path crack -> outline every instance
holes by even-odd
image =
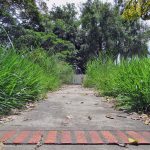
[[[44,138],[42,137],[44,137],[42,133],[40,140],[39,141],[36,145],[34,149],[34,150],[38,150],[40,147],[44,145]]]

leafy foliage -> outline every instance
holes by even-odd
[[[92,61],[87,68],[88,77],[86,81],[87,85],[95,85],[98,89],[102,89],[105,94],[117,96],[120,94],[120,98],[124,98],[125,103],[133,108],[139,107],[141,109],[140,105],[145,109],[147,104],[149,104],[149,99],[147,98],[147,85],[144,85],[146,88],[138,86],[140,90],[137,91],[133,88],[129,87],[129,91],[125,86],[127,82],[132,83],[131,78],[134,82],[136,77],[138,83],[141,79],[134,71],[134,64],[141,68],[143,64],[147,66],[148,60],[143,58],[138,65],[136,60],[130,63],[126,62],[123,62],[119,65],[114,65],[113,61],[117,61],[119,55],[122,61],[122,59],[128,60],[128,58],[132,59],[135,56],[139,58],[146,57],[149,52],[146,44],[150,38],[150,31],[148,27],[140,22],[138,18],[149,19],[149,1],[131,0],[126,3],[122,0],[115,0],[115,5],[113,6],[109,3],[104,3],[99,0],[88,0],[80,6],[80,16],[74,3],[61,6],[53,6],[51,10],[49,10],[44,0],[1,0],[0,5],[0,46],[2,45],[4,49],[0,48],[0,64],[2,68],[0,72],[0,108],[4,111],[8,109],[8,112],[12,107],[23,106],[27,101],[37,99],[44,93],[57,87],[62,83],[69,82],[73,73],[70,65],[73,66],[76,73],[80,72],[85,73],[87,62]],[[91,60],[98,60],[100,53],[102,57],[101,61],[93,61]],[[146,72],[146,70],[136,70],[140,75],[140,71]],[[128,75],[133,72],[134,79]],[[111,60],[107,61],[107,56],[111,57]],[[129,76],[130,79],[126,79],[124,75]],[[122,77],[124,81],[120,84]],[[146,77],[144,82],[149,80]],[[139,96],[138,92],[143,93]],[[11,46],[14,51],[10,50]]]
[[[109,55],[113,56],[113,58],[115,61],[119,53],[123,58],[131,57],[137,55],[141,56],[147,54],[147,48],[146,43],[148,40],[148,38],[144,36],[147,31],[147,28],[138,21],[127,21],[122,18],[116,5],[113,7],[108,3],[102,3],[101,1],[97,0],[89,0],[85,3],[84,3],[81,9],[81,13],[82,37],[83,42],[82,40],[79,56],[81,56],[84,62],[87,63],[89,59],[97,58],[99,57],[99,53],[104,53],[104,55],[102,56]],[[85,57],[82,57],[84,55]]]
[[[62,83],[66,82],[66,78],[68,78],[67,82],[69,82],[69,80],[71,76],[72,69],[65,63],[63,63],[64,68],[62,70],[62,62],[60,62],[53,57],[48,57],[44,51],[39,50],[30,54],[24,55],[26,54],[19,55],[17,54],[13,51],[0,48],[0,68],[1,66],[0,75],[0,106],[1,114],[8,113],[9,113],[12,108],[20,108],[25,106],[25,103],[37,100],[43,97],[48,90],[53,90],[57,88]],[[70,72],[70,74],[66,74],[66,72]],[[64,74],[66,76],[63,81]]]
[[[89,63],[87,69],[87,78],[85,81],[85,86],[87,86],[91,85],[95,87],[101,92],[105,95],[114,96],[114,97],[118,97],[118,101],[117,106],[126,108],[127,109],[139,111],[150,111],[150,87],[150,75],[149,77],[150,71],[149,67],[150,63],[150,60],[147,58],[142,58],[139,62],[139,60],[140,59],[136,58],[132,60],[124,60],[120,62],[120,64],[115,65],[113,61],[110,60],[112,59],[108,59],[106,63],[103,63],[101,59]]]
[[[81,14],[78,18],[77,9],[74,4],[68,4],[61,6],[53,6],[51,10],[49,10],[45,3],[41,0],[33,1],[35,0],[23,1],[10,1],[6,0],[1,2],[0,9],[1,15],[0,22],[0,26],[4,28],[6,32],[1,28],[0,31],[0,40],[2,45],[7,45],[8,48],[12,45],[8,39],[8,34],[17,51],[22,51],[22,49],[27,49],[31,51],[35,49],[40,47],[47,51],[48,51],[49,55],[57,54],[61,59],[66,61],[76,68],[80,68],[84,73],[85,71],[87,62],[92,59],[98,58],[100,52],[104,53],[104,54],[113,56],[114,61],[120,53],[123,58],[131,57],[134,55],[142,56],[148,53],[146,44],[149,39],[148,28],[139,22],[139,20],[133,21],[127,21],[123,19],[118,8],[122,6],[123,1],[118,1],[114,7],[109,3],[104,3],[99,0],[88,0],[80,6]]]
[[[149,20],[150,18],[150,1],[148,0],[127,0],[129,1],[125,2],[125,10],[124,10],[122,15],[125,19],[132,20],[137,20],[138,18],[142,18],[144,20]]]

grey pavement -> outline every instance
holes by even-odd
[[[111,145],[87,145],[89,146],[81,145],[71,145],[69,146],[65,145],[61,145],[53,146],[55,145],[51,145],[47,146],[42,146],[36,150],[150,150],[150,146],[127,146],[127,148]],[[7,146],[6,145],[5,150],[35,150],[35,146]]]
[[[55,92],[49,93],[46,100],[38,102],[36,107],[32,110],[27,112],[22,112],[22,114],[17,116],[15,120],[1,125],[0,130],[13,130],[11,129],[18,130],[150,130],[150,127],[145,125],[141,121],[137,120],[132,120],[129,115],[120,111],[117,111],[112,108],[112,104],[105,102],[105,98],[95,96],[95,92],[93,90],[84,88],[79,85],[68,85],[63,87]],[[38,150],[48,150],[46,149],[53,150],[75,150],[77,149],[82,150],[86,149],[87,150],[108,150],[106,149],[116,150],[123,149],[118,146],[109,146],[111,145],[103,146],[74,146],[63,146],[57,145],[59,146],[43,146]],[[35,149],[31,146],[6,146],[6,149],[14,150]],[[131,145],[128,150],[132,149],[135,150],[150,150],[150,146],[140,146],[136,147]],[[114,119],[110,119],[105,116],[113,116]],[[117,117],[121,115],[125,117]],[[125,149],[127,148],[122,148]]]

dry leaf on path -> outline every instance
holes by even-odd
[[[118,143],[118,146],[127,148],[127,144],[123,143]]]
[[[69,116],[65,116],[67,117],[65,118],[70,120],[74,117],[72,115],[68,115]]]
[[[138,117],[131,117],[132,120],[140,120],[140,118]]]
[[[99,103],[95,103],[94,105],[99,105]]]
[[[62,125],[67,126],[65,125],[69,124],[71,119],[73,119],[72,115],[68,115],[68,117],[67,115],[63,121],[62,120]]]
[[[22,121],[27,121],[32,120],[30,117],[30,119],[28,118],[27,118]]]
[[[4,146],[3,142],[0,142],[0,150],[4,150]]]
[[[145,125],[149,125],[150,123],[150,119],[147,119],[144,123]]]
[[[147,116],[149,115],[143,114],[139,117],[143,120],[145,120],[150,117]]]
[[[90,116],[87,117],[89,118],[87,119],[92,120],[92,117]]]
[[[100,97],[100,94],[97,93],[93,95],[97,96],[95,97]]]
[[[132,138],[128,138],[129,143],[134,145],[138,145],[138,140],[136,140]]]
[[[113,119],[115,118],[110,115],[106,115],[106,118]]]

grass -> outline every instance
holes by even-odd
[[[58,61],[54,56],[52,57],[48,57],[46,53],[41,50],[37,50],[29,54],[17,54],[13,51],[11,50],[7,50],[3,48],[0,48],[0,103],[0,114],[7,114],[11,112],[11,109],[18,108],[18,109],[24,107],[27,102],[32,102],[40,99],[44,97],[46,93],[50,90],[54,90],[60,86],[60,85],[66,81],[66,78],[69,79],[73,71],[69,65],[63,62]],[[61,78],[69,71],[71,73],[66,75],[65,79]]]
[[[87,68],[87,76],[84,85],[90,87],[90,86],[95,87],[98,91],[104,95],[116,97],[117,99],[117,107],[119,107],[130,110],[146,112],[150,112],[150,63],[150,59],[148,58],[143,58],[139,59],[138,58],[126,61],[124,60],[120,62],[121,63],[117,65],[109,59],[104,65],[101,60],[101,59],[93,61],[88,63]]]

